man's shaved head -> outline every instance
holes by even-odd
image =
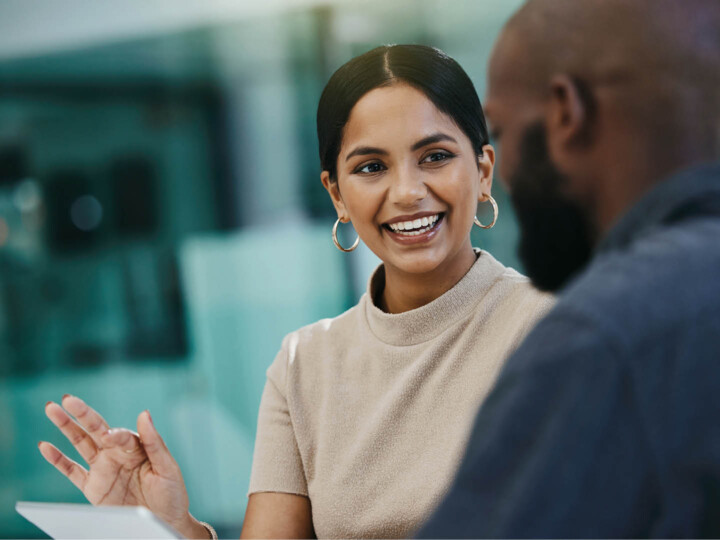
[[[620,76],[634,70],[640,65],[666,73],[700,74],[696,70],[718,66],[720,4],[715,0],[528,0],[506,25],[505,32],[520,32],[532,50],[534,59],[541,60],[551,69],[569,70],[601,76],[619,70]]]
[[[529,275],[543,288],[557,289],[588,262],[594,245],[642,195],[670,174],[688,166],[720,158],[720,0],[530,0],[508,21],[491,56],[485,109],[496,144],[501,144],[499,172],[510,188],[521,226],[521,254]]]
[[[547,91],[550,78],[557,73],[565,73],[605,94],[631,119],[647,128],[648,134],[655,134],[667,144],[673,135],[664,130],[676,132],[683,124],[692,125],[695,142],[703,141],[716,156],[720,153],[720,0],[529,0],[513,17],[506,26],[499,48],[504,44],[525,51],[522,78],[528,89],[537,92]]]

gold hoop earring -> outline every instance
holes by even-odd
[[[358,237],[350,248],[343,248],[339,242],[337,235],[337,231],[338,227],[341,222],[339,218],[338,218],[333,227],[332,232],[332,238],[335,245],[338,249],[344,252],[352,252],[358,247],[359,243],[359,235]]]
[[[488,199],[492,205],[494,214],[492,222],[488,225],[484,225],[479,221],[477,217],[474,218],[474,223],[478,226],[484,229],[491,229],[496,223],[498,216],[499,212],[497,204],[493,197],[491,195],[487,195]]]

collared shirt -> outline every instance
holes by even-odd
[[[480,410],[463,464],[446,499],[420,533],[420,537],[687,537],[720,536],[720,163],[685,170],[656,186],[622,218],[600,244],[589,267],[564,290],[556,307],[542,320],[508,362],[496,386]]]

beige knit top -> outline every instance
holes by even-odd
[[[503,363],[535,323],[553,304],[552,297],[535,291],[526,278],[501,264],[483,250],[468,273],[450,291],[423,307],[400,314],[386,314],[373,304],[374,293],[384,286],[384,268],[380,265],[370,280],[368,290],[354,307],[334,319],[321,320],[288,335],[269,370],[260,408],[254,459],[249,492],[283,492],[309,496],[317,538],[396,538],[410,536],[430,514],[448,488],[462,458],[476,412],[491,387]]]

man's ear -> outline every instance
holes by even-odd
[[[591,141],[592,137],[591,123],[593,115],[592,105],[593,101],[588,89],[582,81],[563,74],[553,76],[550,83],[550,95],[546,121],[548,147],[552,155],[558,155],[558,151],[585,146]]]
[[[479,191],[478,200],[481,202],[487,200],[492,188],[495,159],[495,153],[494,148],[490,145],[484,145],[482,149],[482,155],[478,156]]]
[[[349,217],[340,193],[339,187],[339,183],[337,180],[333,182],[330,177],[329,171],[322,171],[321,176],[321,181],[324,187],[328,192],[335,208],[339,219],[344,223],[349,222]]]

